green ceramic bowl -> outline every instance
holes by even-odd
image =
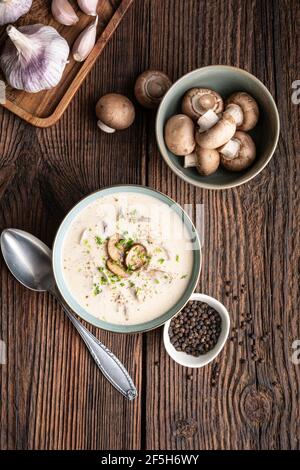
[[[111,331],[121,333],[137,333],[153,329],[162,325],[182,309],[189,300],[194,291],[198,281],[201,268],[201,248],[199,238],[196,229],[188,216],[178,204],[170,198],[162,193],[144,186],[132,185],[120,185],[104,188],[86,197],[74,206],[61,223],[56,235],[53,246],[53,269],[56,283],[61,294],[69,306],[84,320],[100,328]],[[185,291],[180,299],[175,303],[173,307],[160,316],[151,321],[133,325],[123,325],[113,324],[99,319],[93,316],[82,307],[76,300],[68,288],[63,275],[62,262],[62,258],[63,244],[67,233],[70,226],[76,217],[84,208],[97,199],[109,195],[128,192],[148,195],[166,204],[180,216],[187,229],[193,244],[193,266],[190,281]]]
[[[172,85],[161,102],[156,119],[156,136],[159,149],[165,161],[176,174],[184,180],[196,186],[211,189],[225,189],[241,185],[250,180],[260,173],[270,160],[276,148],[279,136],[280,124],[277,107],[269,91],[256,77],[241,69],[233,67],[220,65],[214,65],[195,70],[185,75]],[[176,156],[167,149],[164,140],[164,129],[166,122],[172,115],[181,113],[181,101],[186,91],[194,87],[204,87],[213,89],[220,93],[224,99],[236,91],[246,91],[256,99],[260,110],[260,116],[257,126],[250,133],[256,143],[257,153],[256,160],[250,168],[242,172],[236,173],[219,168],[214,174],[204,177],[199,174],[195,168],[184,169],[183,164],[184,158]]]

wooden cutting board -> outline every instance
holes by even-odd
[[[33,94],[13,89],[7,85],[6,92],[6,100],[3,106],[34,126],[45,128],[54,125],[60,118],[97,59],[100,55],[130,6],[134,0],[99,0],[97,12],[99,16],[97,41],[93,50],[87,59],[81,63],[75,62],[71,56],[67,65],[60,83],[53,89]],[[82,13],[74,0],[69,0],[80,19],[75,26],[64,26],[55,21],[51,13],[51,0],[34,0],[30,11],[16,23],[17,26],[40,23],[51,25],[66,39],[71,47],[79,33],[94,19]],[[7,37],[4,25],[0,30],[0,43],[2,47]],[[3,77],[0,72],[0,79],[5,81]]]

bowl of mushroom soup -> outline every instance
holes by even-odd
[[[263,83],[250,73],[235,67],[219,65],[214,65],[195,70],[183,76],[170,87],[160,104],[156,120],[156,137],[160,152],[169,167],[182,179],[196,186],[209,189],[227,189],[246,183],[261,172],[272,158],[278,142],[280,127],[278,111],[272,96]]]
[[[96,326],[110,331],[124,333],[135,333],[149,330],[162,325],[182,309],[189,300],[197,284],[201,267],[201,249],[197,231],[192,222],[181,206],[167,196],[157,191],[146,187],[134,185],[120,185],[102,189],[84,198],[70,211],[62,222],[56,235],[53,247],[53,271],[59,291],[70,307],[84,320]]]

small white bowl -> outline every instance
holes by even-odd
[[[212,297],[203,294],[195,293],[191,295],[190,301],[196,301],[205,302],[213,308],[220,314],[222,321],[222,326],[220,335],[217,343],[213,349],[207,353],[199,356],[200,357],[195,357],[184,352],[177,351],[171,343],[168,331],[172,318],[165,323],[163,336],[165,349],[173,360],[179,364],[185,366],[185,367],[196,368],[202,367],[206,365],[216,358],[223,348],[228,336],[230,327],[230,318],[227,309],[219,301]]]

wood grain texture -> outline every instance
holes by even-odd
[[[98,4],[97,11],[99,19],[97,29],[97,39],[94,48],[85,61],[77,63],[73,58],[71,53],[62,77],[58,85],[54,88],[34,94],[14,89],[7,85],[6,92],[6,100],[3,105],[4,107],[34,126],[45,128],[54,125],[60,118],[105,47],[134,0],[100,0]],[[91,22],[91,17],[83,13],[75,2],[73,6],[79,19],[75,26],[63,26],[56,21],[51,13],[51,0],[35,0],[29,12],[17,22],[17,26],[40,23],[42,18],[44,24],[54,27],[67,41],[71,49],[77,37]],[[7,37],[4,25],[0,30],[0,42],[2,46]]]
[[[146,449],[238,449],[299,448],[300,444],[297,423],[299,419],[299,367],[291,363],[292,341],[300,336],[300,327],[297,304],[299,297],[299,279],[296,269],[299,252],[299,122],[299,108],[291,103],[291,85],[299,72],[296,47],[296,26],[297,2],[237,1],[219,1],[201,2],[172,0],[164,2],[160,8],[149,7],[151,30],[149,68],[162,68],[174,79],[197,67],[220,63],[242,67],[254,74],[265,83],[278,101],[281,117],[282,131],[279,147],[271,163],[256,179],[240,188],[227,191],[213,192],[192,188],[173,175],[159,157],[154,141],[153,122],[149,120],[149,185],[165,192],[182,204],[193,202],[204,205],[204,258],[199,290],[220,299],[227,307],[231,315],[233,336],[218,359],[201,370],[188,370],[177,365],[165,354],[160,330],[148,334],[146,352],[147,364]],[[250,359],[254,348],[262,362]],[[268,337],[265,342],[260,339],[267,333]]]
[[[201,233],[203,240],[203,266],[198,290],[217,297],[228,307],[232,322],[231,339],[215,362],[199,370],[185,369],[175,364],[167,355],[163,346],[161,329],[143,335],[123,336],[90,329],[120,357],[133,376],[140,393],[136,403],[126,403],[99,373],[77,334],[52,298],[27,291],[15,282],[0,259],[1,287],[0,338],[7,343],[8,363],[0,367],[0,449],[298,449],[299,449],[299,419],[300,367],[291,363],[292,341],[300,338],[299,301],[299,143],[299,107],[291,102],[292,82],[300,78],[298,43],[299,2],[295,0],[135,0],[134,4],[61,119],[54,127],[42,130],[33,128],[4,110],[0,111],[0,229],[11,226],[30,231],[51,245],[57,227],[65,214],[79,198],[103,186],[120,183],[146,184],[166,193],[182,204],[192,204],[192,214],[196,216],[195,204],[203,204],[205,213]],[[230,190],[213,192],[194,188],[174,176],[158,153],[154,132],[155,115],[138,107],[136,122],[129,130],[110,136],[98,132],[94,112],[95,103],[102,94],[114,90],[132,96],[133,83],[138,73],[150,67],[165,70],[173,80],[196,67],[217,63],[240,66],[254,74],[266,84],[278,103],[281,121],[281,135],[278,148],[271,162],[257,178],[241,187]],[[252,359],[254,350],[261,361]]]

